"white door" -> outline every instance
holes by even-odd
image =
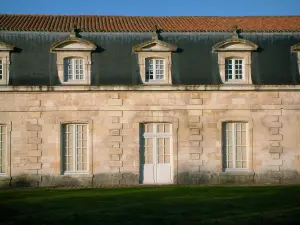
[[[142,143],[141,150],[141,171],[142,183],[147,184],[167,184],[172,183],[172,162],[171,164],[172,153],[171,138],[172,140],[171,126],[170,124],[162,123],[149,123],[143,125],[142,129],[143,133],[141,143]]]

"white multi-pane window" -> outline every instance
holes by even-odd
[[[7,172],[5,171],[6,165],[6,157],[7,139],[7,130],[5,125],[0,125],[0,174]]]
[[[81,58],[67,58],[65,59],[64,60],[65,81],[74,81],[85,80],[84,71],[84,60]]]
[[[165,79],[164,64],[164,59],[156,58],[146,58],[146,75],[145,80],[148,81],[163,80]]]
[[[247,169],[247,133],[246,128],[247,124],[243,122],[229,122],[224,124],[223,129],[223,169]]]
[[[0,80],[3,80],[4,76],[3,67],[3,61],[0,57]]]
[[[143,149],[144,147],[144,151],[143,158],[144,164],[168,164],[170,163],[171,151],[171,135],[172,137],[171,129],[171,125],[166,123],[148,123],[143,125],[144,135],[143,133],[144,144]]]
[[[88,160],[87,137],[87,124],[64,124],[63,127],[63,150],[62,154],[63,160],[63,172],[66,173],[71,172],[75,172],[79,173],[88,171]]]
[[[243,59],[242,59],[228,58],[230,59],[225,59],[225,81],[240,80],[244,79],[243,72]]]

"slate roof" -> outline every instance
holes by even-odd
[[[261,16],[239,17],[198,16],[173,16],[169,17],[163,16],[115,16],[81,15],[76,16],[66,15],[39,15],[5,14],[0,14],[0,30],[13,31],[43,31],[66,32],[70,32],[75,25],[78,28],[83,32],[146,32],[151,30],[156,25],[165,32],[223,32],[232,31],[232,27],[236,25],[244,31],[253,32],[295,32],[300,31],[300,16]]]

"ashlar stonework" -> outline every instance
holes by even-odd
[[[0,123],[7,125],[8,139],[7,172],[0,176],[1,186],[17,186],[23,184],[34,186],[97,186],[107,184],[123,184],[132,185],[141,183],[141,146],[140,125],[146,123],[168,123],[172,125],[172,150],[171,165],[174,184],[262,183],[266,184],[275,183],[300,183],[300,142],[298,137],[300,130],[300,96],[298,87],[286,92],[283,88],[275,87],[271,90],[242,90],[238,91],[226,90],[178,90],[165,87],[150,92],[141,90],[137,91],[131,87],[123,90],[113,90],[108,88],[101,90],[85,90],[79,91],[75,88],[64,91],[31,91],[28,87],[24,93],[13,89],[0,92]],[[88,125],[88,173],[79,174],[64,174],[62,170],[61,135],[62,125],[66,123],[83,123]],[[224,145],[222,137],[222,124],[227,121],[242,121],[247,123],[247,170],[241,171],[224,171],[222,164],[222,146]]]

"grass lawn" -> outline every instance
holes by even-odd
[[[181,186],[163,186],[159,187],[135,187],[91,189],[34,189],[0,190],[0,225],[13,224],[56,224],[84,224],[137,224],[142,225],[147,224],[151,225],[168,224],[249,224],[253,225],[278,224],[300,224],[300,187],[292,186],[248,187],[235,187]]]

